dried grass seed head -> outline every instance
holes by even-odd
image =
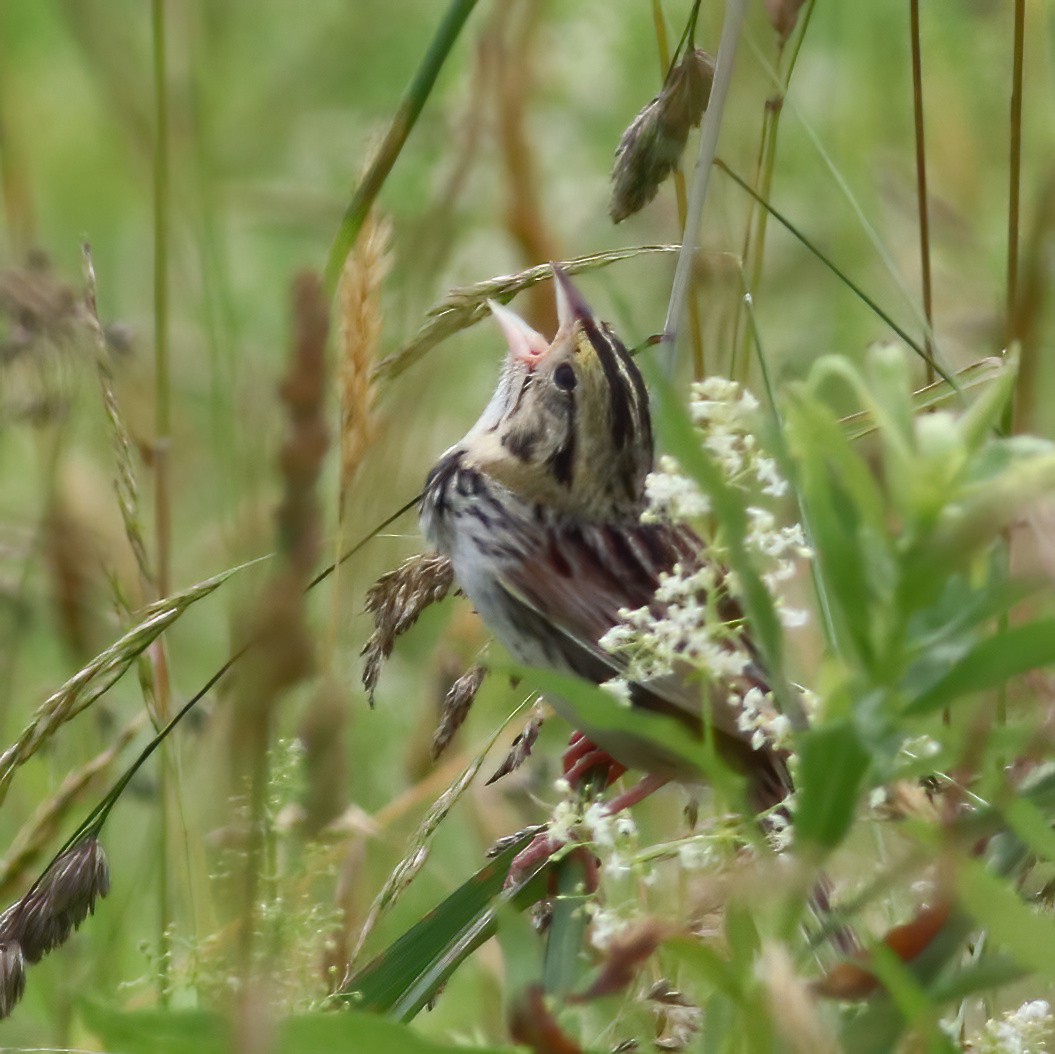
[[[88,837],[77,843],[58,858],[24,897],[0,916],[0,944],[17,941],[26,960],[33,964],[54,948],[64,943],[85,918],[94,912],[96,900],[107,895],[110,887],[110,874],[104,851],[95,837]]]
[[[453,584],[453,569],[450,560],[433,552],[412,556],[398,568],[381,576],[367,592],[366,609],[373,616],[375,629],[360,652],[365,658],[362,680],[372,707],[374,700],[374,692],[384,663],[391,653],[395,640],[412,626],[427,607],[444,599]]]
[[[708,102],[714,75],[714,62],[705,51],[691,50],[671,69],[660,93],[642,109],[625,131],[616,149],[609,213],[614,223],[618,223],[642,209],[655,198],[660,186],[672,172],[683,152],[691,128],[699,125]]]
[[[454,682],[448,691],[442,705],[440,720],[434,734],[431,749],[432,761],[438,760],[467,717],[472,704],[487,673],[485,666],[477,664],[471,667]]]

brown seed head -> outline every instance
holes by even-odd
[[[425,609],[445,597],[453,584],[453,571],[450,560],[433,552],[411,557],[395,570],[382,575],[367,593],[366,608],[373,615],[375,628],[360,654],[366,657],[361,680],[373,706],[374,693],[384,662],[391,653],[396,638],[410,628]]]
[[[671,70],[659,95],[643,108],[624,133],[616,150],[609,213],[615,224],[642,209],[655,197],[661,184],[672,172],[683,152],[690,129],[699,124],[708,101],[714,74],[714,61],[703,50],[690,50]]]
[[[94,912],[95,901],[109,893],[110,879],[106,857],[98,841],[92,836],[77,843],[58,858],[23,898],[0,915],[0,944],[16,941],[21,947],[21,953],[28,962],[35,963],[51,950],[65,942],[85,918]]]
[[[474,665],[455,681],[448,691],[442,705],[440,722],[434,733],[431,750],[432,760],[437,760],[449,744],[454,735],[464,722],[487,672],[486,668],[480,665]]]

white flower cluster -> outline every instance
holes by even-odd
[[[710,564],[687,573],[677,564],[671,574],[662,574],[655,598],[663,612],[657,616],[650,607],[620,610],[621,621],[600,639],[601,647],[625,659],[627,679],[640,682],[669,674],[678,664],[687,663],[712,679],[733,680],[741,676],[751,660],[741,637],[739,622],[727,622],[716,611],[722,598],[727,596],[725,578]]]
[[[758,750],[767,745],[780,749],[788,748],[792,731],[790,720],[776,710],[771,692],[763,693],[758,687],[751,687],[742,697],[736,723],[740,731],[749,735],[752,749]]]
[[[547,834],[555,842],[562,845],[574,842],[588,845],[600,859],[606,872],[613,875],[627,874],[632,870],[637,846],[637,828],[631,816],[625,812],[613,815],[609,812],[607,803],[600,800],[591,803],[584,808],[566,780],[561,778],[554,782],[556,788],[563,796],[553,809],[550,819]]]
[[[1035,1000],[1023,1004],[1015,1010],[1004,1014],[1002,1018],[989,1020],[980,1035],[976,1037],[973,1046],[980,1054],[1050,1054],[1055,1023],[1049,1003],[1044,1000]]]
[[[643,521],[691,522],[702,530],[711,562],[700,568],[677,567],[662,577],[652,605],[620,612],[621,621],[600,639],[601,646],[624,660],[626,680],[647,681],[688,666],[711,684],[735,687],[752,661],[744,642],[741,621],[735,617],[738,583],[734,573],[718,569],[729,560],[721,538],[700,523],[711,511],[710,499],[672,457],[663,457],[646,482],[648,505]],[[786,627],[801,626],[806,620],[806,612],[790,608],[778,590],[795,572],[795,561],[811,555],[800,525],[779,526],[775,514],[761,503],[765,497],[780,498],[788,489],[773,460],[760,451],[753,431],[759,402],[732,380],[713,376],[693,386],[689,412],[700,439],[729,483],[749,493],[756,502],[747,506],[748,526],[745,542],[774,601],[775,609]],[[774,711],[771,699],[766,704],[756,688],[747,692],[743,730],[750,732],[757,747],[764,742],[783,743],[788,735],[787,721]],[[617,679],[605,685],[618,696],[625,694]]]

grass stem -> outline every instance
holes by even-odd
[[[683,311],[699,242],[699,231],[726,100],[731,82],[736,53],[747,9],[747,0],[726,0],[726,11],[716,61],[715,76],[707,109],[702,122],[699,149],[693,173],[681,248],[678,259],[662,337],[666,346],[665,369],[668,376],[673,376],[677,365],[677,330]]]
[[[400,104],[370,166],[360,181],[345,212],[327,258],[324,273],[325,288],[332,298],[346,258],[354,245],[368,213],[401,151],[434,86],[436,79],[477,0],[452,0],[426,54]]]
[[[924,346],[928,354],[926,366],[926,380],[929,385],[935,380],[931,334],[933,325],[928,193],[927,188],[923,101],[922,68],[919,17],[919,0],[910,0],[910,30],[912,61],[913,101],[917,190],[917,203],[919,222],[923,308],[927,324],[924,334]]]
[[[706,375],[706,364],[699,305],[695,295],[688,295],[689,326],[693,352],[693,374],[695,379],[702,380]],[[663,16],[660,0],[652,0],[652,10],[661,77],[666,77],[671,65],[672,57],[670,53],[665,20]],[[679,162],[674,168],[673,179],[680,229],[685,230],[687,218],[687,189],[684,173]],[[698,4],[693,11],[693,28],[698,10]]]
[[[152,0],[152,40],[154,83],[155,132],[153,202],[154,250],[155,439],[154,444],[155,496],[155,578],[158,597],[169,596],[171,581],[171,513],[169,459],[171,435],[171,396],[169,366],[168,236],[169,224],[169,181],[167,72],[164,0]],[[168,851],[170,836],[172,761],[164,752],[161,767],[158,843],[158,967],[157,984],[159,1004],[167,1006],[169,987],[171,909]],[[151,648],[158,719],[163,722],[169,720],[169,679],[163,638],[159,638]]]

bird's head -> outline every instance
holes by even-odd
[[[598,320],[562,269],[553,265],[559,327],[550,342],[509,309],[491,301],[490,307],[506,338],[508,350],[499,384],[483,415],[462,443],[468,462],[506,486],[520,497],[593,522],[638,513],[643,501],[644,480],[653,463],[653,442],[647,392],[640,372],[624,345],[607,324]]]

